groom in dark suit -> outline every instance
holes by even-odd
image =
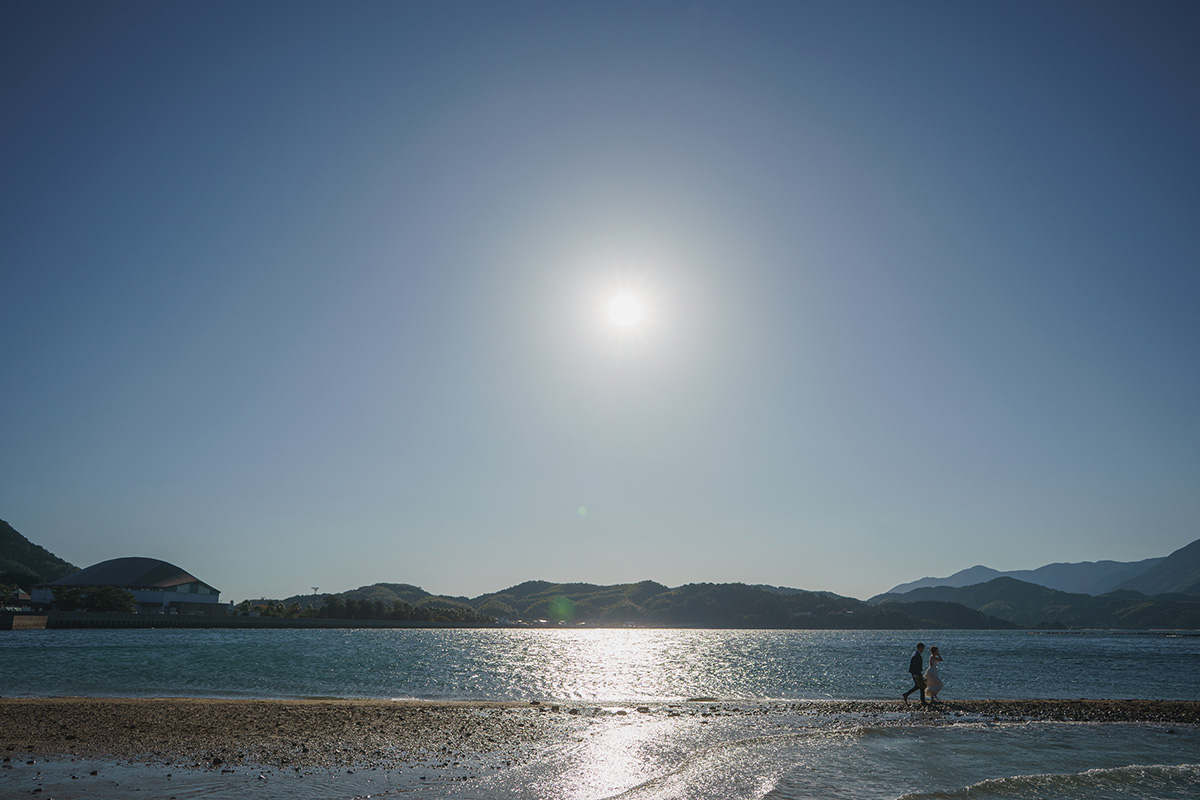
[[[924,671],[923,652],[926,646],[922,643],[918,643],[914,652],[910,660],[909,671],[913,678],[914,686],[902,695],[906,705],[909,697],[909,695],[919,690],[921,706],[927,705],[925,693],[926,684],[924,676]]]

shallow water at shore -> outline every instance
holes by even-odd
[[[113,800],[132,797],[163,798],[339,800],[393,796],[480,800],[503,797],[519,800],[809,800],[896,800],[972,797],[1055,800],[1061,798],[1175,800],[1200,796],[1200,730],[1192,726],[1132,724],[995,721],[963,714],[919,720],[909,713],[807,715],[782,712],[671,716],[669,707],[654,707],[642,713],[602,713],[570,719],[565,727],[555,728],[534,757],[510,768],[496,769],[468,759],[445,765],[413,764],[405,768],[293,769],[242,764],[225,767],[204,767],[52,757],[2,771],[0,794],[21,797],[40,787],[38,796],[67,800]]]
[[[1149,726],[1055,723],[1010,723],[962,722],[946,725],[909,724],[902,714],[892,718],[815,720],[799,718],[725,720],[711,730],[674,729],[669,725],[636,732],[611,730],[552,757],[444,796],[477,800],[501,796],[537,800],[592,800],[617,797],[627,800],[809,800],[881,800],[955,797],[1040,798],[1127,798],[1131,796],[1164,800],[1200,797],[1200,732]]]
[[[0,771],[0,795],[86,800],[195,798],[329,800],[387,796],[528,800],[790,800],[988,798],[1193,800],[1200,796],[1200,742],[1194,702],[1163,715],[1135,698],[1200,701],[1200,637],[1146,634],[929,631],[458,630],[96,630],[12,632],[0,638],[0,658],[6,667],[6,743],[12,756]],[[908,657],[917,638],[942,647],[946,706],[935,713],[901,705]],[[250,699],[313,696],[502,701],[488,706]],[[229,701],[50,700],[52,696],[242,698]],[[71,730],[87,719],[98,736],[90,751]],[[1126,703],[1089,705],[1082,697],[1134,698]],[[1013,700],[1012,704],[959,701],[981,697]],[[43,721],[37,748],[31,718]]]

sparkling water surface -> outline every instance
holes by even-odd
[[[0,638],[5,677],[2,693],[9,696],[53,696],[340,697],[500,700],[550,699],[625,702],[661,702],[697,697],[725,699],[891,699],[907,688],[907,660],[917,640],[938,645],[946,660],[939,669],[946,685],[942,699],[1109,698],[1200,699],[1200,636],[1151,634],[940,631],[771,631],[604,629],[440,629],[194,630],[92,629],[5,632]]]
[[[922,800],[970,798],[1061,800],[1195,800],[1200,797],[1200,732],[1194,726],[995,722],[990,719],[895,712],[806,716],[801,710],[713,717],[670,716],[667,704],[703,697],[730,704],[793,699],[894,699],[908,687],[907,662],[916,640],[942,648],[943,699],[1128,698],[1200,700],[1200,636],[1160,634],[937,631],[753,631],[594,629],[120,630],[7,631],[0,639],[5,696],[345,697],[504,700],[556,700],[588,705],[592,713],[571,719],[575,734],[547,743],[545,752],[531,762],[489,774],[440,770],[323,772],[305,774],[240,767],[227,773],[124,763],[57,760],[18,765],[0,774],[0,796],[25,796],[34,784],[56,800],[115,800],[132,796],[164,798],[331,800],[378,797],[544,800],[841,800]],[[619,715],[605,704],[650,703],[651,713]]]

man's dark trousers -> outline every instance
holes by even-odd
[[[925,690],[926,684],[923,674],[923,661],[922,654],[919,650],[915,651],[910,662],[910,672],[914,681],[914,686],[902,695],[906,702],[909,695],[919,690],[921,704],[925,706],[926,702]]]

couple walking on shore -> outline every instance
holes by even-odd
[[[920,700],[922,706],[928,705],[925,692],[929,692],[929,702],[937,703],[937,696],[943,687],[938,670],[938,665],[943,659],[940,654],[937,646],[931,647],[929,669],[924,668],[923,654],[925,647],[924,643],[918,643],[910,660],[909,671],[913,678],[914,686],[902,695],[904,702],[908,704],[909,696],[915,692],[919,692]]]

